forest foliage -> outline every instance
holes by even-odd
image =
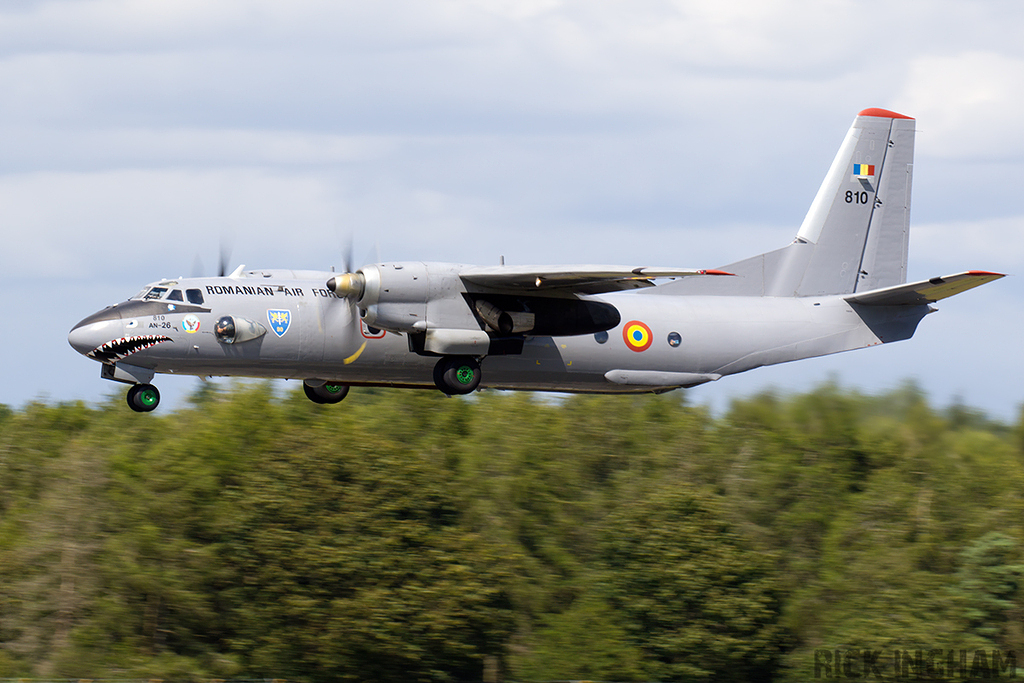
[[[301,681],[444,681],[585,679],[619,681],[799,681],[814,678],[816,653],[842,651],[996,650],[1024,654],[1024,415],[1010,426],[959,404],[939,410],[913,385],[871,397],[828,383],[804,395],[766,394],[735,402],[721,417],[687,403],[687,395],[557,397],[487,392],[451,401],[434,392],[356,390],[339,406],[314,406],[298,390],[277,395],[272,384],[207,386],[178,410],[142,415],[128,411],[118,396],[95,408],[79,403],[0,408],[0,677],[211,679],[274,678]]]

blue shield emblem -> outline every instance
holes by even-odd
[[[278,337],[284,336],[290,326],[291,314],[289,310],[268,310],[267,315],[271,328]]]

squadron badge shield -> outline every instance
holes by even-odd
[[[268,310],[267,314],[270,325],[275,334],[279,337],[283,336],[287,331],[290,325],[291,313],[289,310]]]
[[[200,319],[196,315],[190,314],[184,317],[181,324],[182,328],[186,333],[191,334],[197,333],[201,325]]]

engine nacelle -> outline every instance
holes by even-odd
[[[430,298],[430,281],[426,264],[419,262],[408,262],[367,266],[358,271],[363,277],[362,295],[355,301],[367,325],[395,332],[424,332],[427,327],[427,304]]]
[[[405,262],[369,265],[353,273],[346,273],[330,278],[328,285],[335,293],[355,303],[364,322],[370,326],[409,335],[411,349],[419,353],[446,355],[484,355],[494,339],[520,338],[524,335],[565,336],[589,334],[610,329],[619,324],[621,318],[616,308],[608,303],[569,296],[547,296],[501,293],[475,287],[468,288],[459,275],[465,266],[448,263]]]

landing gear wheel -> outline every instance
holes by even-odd
[[[319,404],[335,404],[346,398],[350,386],[342,384],[327,383],[318,386],[313,386],[303,383],[303,389],[307,398],[313,402]]]
[[[160,399],[160,394],[156,387],[150,384],[135,384],[128,391],[126,398],[129,407],[136,412],[148,412],[152,411],[159,405]]]
[[[437,388],[444,393],[449,395],[468,394],[472,392],[479,386],[481,379],[481,371],[479,362],[471,356],[446,356],[439,360],[434,369],[434,381]]]

